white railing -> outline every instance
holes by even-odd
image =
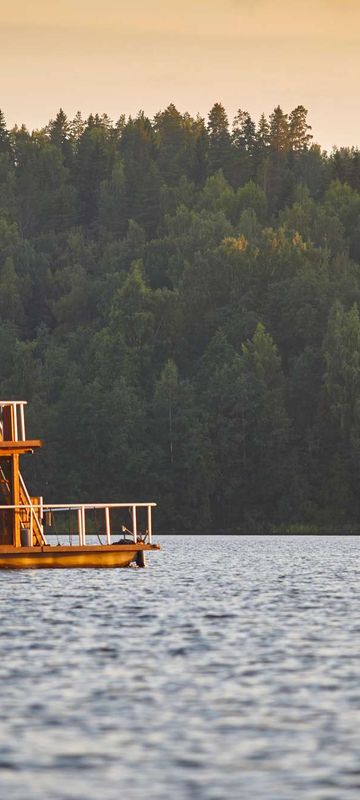
[[[87,533],[86,526],[86,513],[90,511],[104,511],[104,528],[103,532],[106,536],[106,541],[108,545],[112,544],[112,536],[125,533],[133,538],[134,543],[138,542],[141,535],[141,540],[152,544],[152,510],[157,503],[110,503],[106,504],[98,503],[66,504],[34,504],[30,503],[25,504],[11,505],[0,505],[0,511],[18,511],[25,510],[30,511],[30,542],[33,542],[33,530],[34,518],[42,524],[44,512],[48,511],[54,514],[68,512],[76,512],[77,520],[77,531],[72,532],[68,535],[77,535],[81,546],[86,545],[86,535],[102,535],[98,530]],[[120,509],[129,510],[131,517],[133,530],[129,530],[125,525],[121,525],[121,531],[112,532],[111,521],[111,512]],[[146,509],[146,529],[141,533],[138,528],[138,509]],[[65,531],[57,535],[67,535]]]
[[[25,424],[25,419],[24,406],[27,405],[27,401],[0,401],[0,410],[2,415],[3,408],[8,407],[12,407],[12,417],[13,425],[14,441],[26,441]],[[1,422],[1,432],[3,426]]]
[[[30,509],[30,525],[31,537],[33,532],[33,522],[35,521],[43,539],[45,544],[47,544],[44,534],[43,523],[42,525],[43,510],[43,506],[42,497],[40,505],[34,504],[32,501],[23,478],[19,471],[20,484],[26,498],[28,506]]]

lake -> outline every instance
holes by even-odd
[[[161,537],[162,552],[149,555],[149,569],[2,572],[0,576],[1,606],[0,651],[0,795],[5,800],[157,800],[248,800],[358,800],[360,793],[360,543],[359,537],[275,536],[181,537]]]

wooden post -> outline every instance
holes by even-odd
[[[82,512],[81,508],[78,508],[77,512],[78,518],[78,529],[79,539],[79,543],[80,547],[83,543],[82,528]]]
[[[86,526],[85,513],[85,509],[83,505],[81,510],[82,516],[82,537],[83,539],[82,544],[85,545],[86,543]]]
[[[24,405],[22,402],[20,405],[20,423],[21,439],[23,442],[26,438],[25,429],[25,420],[24,409]]]
[[[44,515],[43,506],[43,496],[40,496],[39,501],[40,505],[39,506],[39,519],[41,526],[41,535],[44,536],[44,524],[43,519]]]
[[[137,540],[137,522],[136,509],[136,505],[133,505],[132,508],[132,515],[133,531],[134,541],[136,544]]]
[[[14,440],[18,442],[19,437],[18,436],[18,426],[17,411],[17,407],[18,406],[15,405],[11,406],[11,408],[13,417],[14,435]]]
[[[11,505],[19,506],[20,501],[20,487],[19,464],[19,456],[14,454],[11,457]],[[13,543],[15,547],[21,547],[20,526],[20,509],[14,509],[13,514]]]
[[[152,542],[152,508],[149,504],[148,507],[147,512],[148,530],[148,539],[150,545]]]
[[[110,511],[108,507],[106,507],[105,510],[105,524],[106,530],[107,544],[111,546],[111,536],[110,515]]]

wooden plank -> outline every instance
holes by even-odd
[[[35,449],[42,447],[42,441],[37,439],[33,440],[19,441],[0,441],[0,457],[4,457],[9,456],[16,454],[22,454],[31,452]]]

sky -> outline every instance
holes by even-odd
[[[358,100],[360,65],[360,0],[204,0],[33,0],[19,0],[11,4],[6,0],[0,0],[0,107],[4,112],[8,126],[24,123],[31,129],[44,126],[62,107],[71,119],[79,109],[86,116],[91,112],[106,113],[115,121],[122,113],[135,115],[141,108],[150,117],[173,102],[179,110],[206,117],[214,102],[222,102],[231,120],[239,108],[247,110],[256,121],[263,111],[268,116],[278,103],[287,112],[301,103],[308,109],[315,141],[328,150],[333,146],[360,146],[360,104]]]

